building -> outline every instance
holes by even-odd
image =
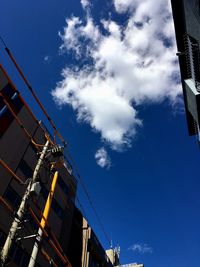
[[[111,248],[107,250],[106,249],[106,253],[111,262],[114,266],[119,266],[120,262],[120,248],[119,246],[115,248]]]
[[[50,136],[44,125],[36,119],[30,109],[26,104],[4,70],[0,65],[0,158],[0,174],[1,178],[0,183],[0,246],[2,247],[4,243],[17,209],[27,186],[29,180],[32,176],[40,154],[48,136]],[[55,166],[50,170],[51,162],[55,160],[52,155],[48,156],[48,152],[43,162],[38,178],[41,188],[40,195],[33,193],[28,201],[27,207],[19,228],[8,258],[9,266],[28,266],[28,263],[35,239],[35,237],[27,237],[37,233],[39,227],[30,210],[32,211],[36,219],[40,220],[42,213],[48,194],[53,174],[57,168],[59,174],[54,196],[48,219],[48,223],[45,229],[48,235],[43,237],[37,261],[37,266],[47,266],[46,260],[50,259],[55,260],[59,266],[64,266],[57,250],[62,251],[63,255],[67,254],[72,222],[77,183],[75,179],[68,168],[66,168],[66,163],[59,166]],[[51,238],[52,242],[48,242]],[[58,247],[62,247],[62,250]]]
[[[200,1],[194,0],[171,0],[175,29],[178,50],[177,55],[179,59],[180,68],[182,85],[185,105],[185,109],[188,128],[189,135],[198,135],[200,140],[200,134],[199,136],[200,128],[200,64],[199,66],[200,60],[199,46],[200,40]]]
[[[27,267],[29,262],[39,225],[42,214],[49,192],[53,175],[56,170],[59,172],[58,180],[49,215],[45,230],[47,234],[43,234],[43,237],[37,258],[37,262],[36,266],[50,266],[49,262],[55,266],[91,267],[96,266],[113,267],[111,263],[94,232],[84,217],[75,205],[77,182],[73,174],[72,167],[66,159],[61,158],[62,163],[49,152],[54,146],[50,145],[39,173],[38,181],[41,187],[40,194],[33,193],[28,201],[26,210],[8,256],[7,263],[11,266],[22,266]],[[0,66],[0,158],[0,222],[0,247],[3,247],[13,220],[18,209],[23,195],[32,176],[42,150],[48,138],[53,144],[53,139],[43,123],[39,122],[25,102],[1,65]],[[57,164],[52,165],[57,159]],[[66,261],[71,265],[65,265]]]
[[[50,266],[60,267],[64,266],[73,267],[108,267],[119,266],[119,257],[113,249],[105,251],[94,232],[80,211],[75,205],[76,192],[77,188],[77,181],[73,173],[73,169],[64,154],[42,122],[37,119],[25,102],[2,66],[0,64],[0,181],[0,262],[1,266],[20,267],[25,267],[29,266],[30,257],[33,260],[33,266],[43,267]],[[47,200],[49,193],[53,191],[51,185],[54,180],[56,172],[59,172],[54,194],[50,205]],[[19,207],[28,189],[30,194],[26,202],[25,209],[21,212],[23,216],[19,215]],[[5,251],[5,242],[10,237],[13,243],[7,253],[6,260],[3,256]],[[10,230],[14,220],[18,223],[15,234],[12,239]],[[32,257],[32,251],[35,245],[38,249],[37,257]],[[43,211],[47,202],[49,216],[44,218],[46,213]],[[38,241],[38,231],[40,227],[42,238]],[[132,265],[135,267],[140,267],[140,265]],[[33,183],[33,177],[37,177]]]
[[[75,208],[71,233],[70,240],[69,252],[68,257],[73,266],[80,267],[114,267],[94,232],[78,208]]]

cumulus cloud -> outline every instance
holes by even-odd
[[[132,1],[134,0],[114,0],[114,5],[117,12],[122,13],[126,12],[127,10],[132,11],[135,5],[136,7],[138,3],[138,0]]]
[[[172,104],[180,102],[181,87],[179,83],[179,77],[178,64],[175,58],[175,42],[171,11],[168,0],[157,0],[156,4],[150,0],[139,1],[121,0],[114,0],[115,11],[120,13],[127,12],[128,19],[126,25],[121,25],[111,19],[101,21],[101,26],[96,24],[91,14],[87,13],[84,19],[76,17],[67,18],[64,30],[58,34],[62,39],[61,51],[73,52],[76,58],[85,62],[85,64],[77,65],[72,68],[66,67],[62,70],[62,79],[51,93],[56,101],[59,105],[70,104],[76,112],[78,120],[88,123],[93,129],[101,134],[102,140],[110,144],[112,148],[118,150],[131,145],[132,140],[137,132],[138,127],[142,126],[143,122],[139,115],[139,106],[145,103],[156,103],[168,99]],[[82,5],[86,6],[87,1],[82,1]]]
[[[100,147],[99,151],[98,149],[95,155],[95,158],[97,163],[100,167],[109,169],[111,165],[111,161],[109,156],[107,152],[103,146],[101,149]]]
[[[134,252],[141,253],[139,254],[149,253],[153,253],[153,249],[149,246],[147,244],[143,244],[138,243],[134,244],[129,248],[127,249],[132,251]]]
[[[89,7],[90,3],[90,1],[88,0],[81,0],[81,4],[84,9],[87,9]]]

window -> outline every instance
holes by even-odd
[[[22,259],[21,264],[20,266],[23,267],[27,267],[29,263],[30,257],[27,253],[25,253]]]
[[[22,267],[27,267],[30,259],[30,255],[23,249],[17,244],[15,243],[11,246],[10,255],[10,256],[12,260],[17,266]]]
[[[62,190],[67,196],[69,192],[69,187],[66,185],[61,176],[59,176],[58,179],[58,184]]]
[[[27,162],[26,162],[23,158],[20,162],[18,167],[26,178],[27,179],[32,177],[33,175],[33,171],[32,169]]]
[[[17,193],[12,187],[8,186],[8,187],[5,193],[4,192],[4,197],[13,207],[17,208],[19,206],[21,199],[19,195]]]
[[[9,104],[16,115],[17,115],[23,106],[23,104],[19,96],[19,93],[9,84],[7,84],[1,91],[6,100]],[[0,97],[0,126],[1,124],[0,133],[0,138],[6,130],[7,130],[14,118],[13,116],[4,102],[2,97]]]
[[[51,206],[54,211],[61,220],[63,218],[63,214],[64,212],[60,205],[59,206],[58,202],[54,199],[53,198]],[[49,192],[48,191],[43,184],[41,188],[41,193],[44,199],[46,200],[48,196]]]
[[[0,229],[0,247],[3,247],[4,243],[6,239],[6,236],[4,232]]]
[[[0,138],[8,128],[11,123],[12,122],[14,117],[13,116],[6,106],[4,102],[2,97],[0,95],[0,126],[1,124],[0,131]]]
[[[41,188],[41,193],[44,199],[47,199],[49,191],[48,193],[48,191],[44,185],[42,183]]]
[[[53,199],[52,202],[52,208],[56,214],[57,214],[60,219],[63,219],[64,211],[63,210],[55,199]]]
[[[20,247],[16,246],[15,253],[13,259],[15,263],[19,266],[21,266],[21,263],[20,265],[23,255],[23,251]]]

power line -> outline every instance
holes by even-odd
[[[49,122],[54,131],[54,136],[58,135],[58,136],[65,147],[66,145],[66,143],[64,139],[60,133],[57,129],[54,123],[45,109],[35,92],[26,78],[16,61],[9,49],[4,40],[2,37],[3,36],[0,36],[0,40],[1,40],[6,52],[13,63],[14,64],[22,79],[31,93],[33,97],[36,101],[39,106],[43,112],[45,116]]]
[[[79,180],[84,192],[95,215],[98,222],[105,237],[110,247],[111,247],[111,243],[110,239],[100,218],[95,207],[91,198],[89,194],[85,184],[80,174],[79,175],[79,171],[77,165],[74,160],[72,156],[70,155],[69,148],[68,149],[68,154],[72,162],[72,163],[76,170],[77,176]]]
[[[8,55],[15,66],[21,77],[25,83],[32,95],[35,99],[37,103],[40,107],[45,115],[50,124],[54,130],[54,135],[58,135],[62,143],[66,146],[66,143],[64,139],[60,133],[59,133],[50,117],[41,103],[39,99],[35,93],[33,89],[24,75],[10,51],[2,37],[0,35],[0,40],[1,40]],[[81,176],[80,176],[78,168],[75,162],[70,154],[69,155],[76,170],[77,176],[79,180],[85,194],[90,204],[98,222],[107,241],[109,245],[110,246],[111,246],[111,242],[109,237],[102,222],[101,222],[100,218],[98,214],[91,198],[89,194],[85,184]]]

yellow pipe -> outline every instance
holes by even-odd
[[[44,230],[46,223],[49,213],[51,206],[52,201],[55,189],[56,184],[57,182],[58,176],[58,172],[56,171],[53,178],[50,191],[47,199],[43,213],[43,216],[41,220],[41,226]]]

